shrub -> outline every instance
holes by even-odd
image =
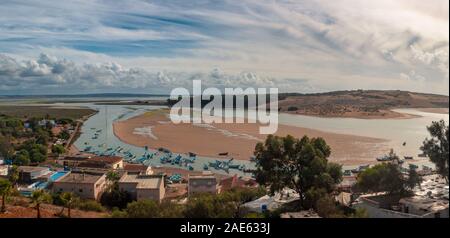
[[[101,204],[96,201],[92,200],[80,200],[73,206],[81,210],[87,211],[104,212],[105,210],[105,209]]]

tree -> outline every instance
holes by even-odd
[[[11,193],[12,189],[12,185],[11,184],[8,180],[2,179],[0,177],[0,195],[2,198],[2,203],[1,207],[0,212],[3,213],[6,211],[6,202],[7,196]]]
[[[406,184],[409,189],[413,189],[417,186],[421,187],[420,186],[423,180],[421,176],[419,175],[414,167],[410,167],[408,173],[408,177],[406,181]]]
[[[327,218],[335,218],[344,217],[344,216],[343,212],[339,210],[336,206],[336,204],[335,200],[328,194],[324,196],[319,198],[316,203],[316,209],[317,213],[320,217]]]
[[[18,166],[16,165],[14,165],[10,168],[8,176],[9,177],[9,181],[10,181],[13,187],[15,187],[19,179],[19,173]]]
[[[23,149],[21,150],[13,156],[13,164],[19,166],[24,166],[29,165],[31,161],[30,162],[30,157],[29,152]]]
[[[65,149],[64,146],[60,145],[53,145],[52,148],[52,153],[57,154],[55,155],[60,155],[65,153]]]
[[[449,178],[449,128],[446,124],[444,120],[442,120],[438,122],[433,122],[431,126],[427,127],[428,130],[431,136],[431,139],[425,139],[421,148],[424,154],[429,157],[431,161],[436,165],[437,171],[440,175],[444,177],[448,184]]]
[[[67,206],[68,212],[68,218],[71,218],[71,209],[73,204],[75,203],[76,199],[75,195],[71,192],[65,192],[61,194],[61,200],[63,203],[66,208]]]
[[[132,199],[131,194],[126,191],[122,191],[118,189],[118,186],[114,186],[111,190],[106,192],[101,196],[100,203],[104,206],[111,208],[118,207],[116,208],[122,209],[126,208],[128,203],[132,202]]]
[[[269,135],[264,143],[258,143],[255,149],[256,167],[255,175],[258,182],[263,185],[269,185],[272,193],[279,191],[287,187],[293,189],[299,193],[301,206],[304,207],[305,194],[309,189],[316,188],[324,188],[327,192],[331,192],[334,187],[342,180],[342,171],[341,166],[333,163],[329,163],[327,159],[331,153],[331,149],[322,138],[313,138],[311,139],[306,136],[299,140],[291,136],[284,137],[280,137]]]
[[[58,136],[60,139],[67,140],[70,138],[70,134],[67,130],[63,130]]]
[[[220,194],[216,197],[216,199],[220,199],[223,203],[228,203],[232,208],[235,212],[233,218],[239,218],[243,216],[246,211],[241,208],[243,204],[254,200],[263,196],[267,193],[264,188],[261,187],[256,189],[252,188],[243,188],[233,189],[229,191],[226,191]]]
[[[0,133],[0,157],[2,157],[6,159],[10,158],[14,153],[14,149],[11,143],[11,139],[10,137],[2,136]]]
[[[408,186],[407,180],[401,172],[398,164],[392,163],[382,163],[384,164],[379,164],[362,172],[358,177],[356,187],[362,192],[369,192],[374,193],[383,192],[387,192],[391,194],[403,195],[410,191],[413,187],[412,188]]]
[[[40,207],[42,203],[51,202],[51,198],[50,194],[46,193],[45,191],[40,189],[40,190],[34,190],[31,196],[31,201],[37,211],[37,218],[41,218]]]

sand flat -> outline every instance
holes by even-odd
[[[124,121],[116,121],[113,126],[115,135],[121,140],[126,143],[138,146],[148,146],[152,148],[157,148],[162,147],[167,148],[176,153],[181,153],[194,152],[201,156],[217,158],[219,153],[228,152],[230,157],[240,160],[249,160],[252,155],[256,144],[263,141],[267,135],[259,135],[259,124],[202,124],[198,125],[190,124],[172,124],[164,111],[147,113]],[[284,125],[280,125],[276,135],[285,136],[289,134],[299,138],[307,134],[310,137],[323,137],[332,148],[331,160],[347,165],[366,163],[373,163],[376,157],[387,152],[389,149],[385,140],[381,139],[324,132],[305,128]],[[135,134],[136,128],[147,128],[152,127],[152,136],[141,134]]]

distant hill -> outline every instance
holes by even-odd
[[[390,110],[392,109],[399,108],[449,108],[449,97],[441,95],[418,93],[403,91],[356,90],[354,91],[338,91],[325,93],[309,94],[297,94],[293,93],[280,95],[279,107],[281,112],[285,112],[298,114],[327,117],[344,117],[367,118],[396,118],[405,116]]]
[[[99,93],[97,94],[77,94],[55,95],[0,95],[0,100],[1,98],[16,99],[31,99],[52,98],[116,98],[131,98],[152,97],[163,97],[167,96],[168,98],[168,95],[160,94],[141,94],[119,93]]]

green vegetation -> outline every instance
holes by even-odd
[[[60,145],[53,145],[52,148],[52,153],[56,154],[57,155],[63,154],[65,153],[65,149],[64,146]]]
[[[65,140],[68,140],[70,138],[70,134],[67,130],[63,130],[58,136],[57,134],[58,138]]]
[[[31,202],[37,211],[37,218],[41,218],[40,207],[41,204],[44,203],[48,203],[52,201],[52,196],[43,190],[37,190],[33,192],[31,196]]]
[[[119,189],[118,182],[120,178],[120,176],[117,172],[113,171],[109,171],[106,176],[107,179],[110,183],[110,185],[106,192],[101,196],[100,203],[104,206],[105,206],[109,208],[114,208],[125,209],[130,202],[132,202],[132,200],[131,193],[130,195],[127,191],[123,191]]]
[[[181,205],[165,201],[160,204],[157,202],[149,200],[140,201],[136,201],[128,204],[124,210],[114,209],[111,217],[120,218],[240,218],[247,217],[247,213],[241,206],[245,203],[258,198],[266,194],[265,190],[263,188],[255,189],[247,188],[245,189],[236,189],[224,192],[218,195],[204,194],[199,194],[192,198],[191,197],[186,205]]]
[[[449,178],[449,127],[443,120],[438,122],[433,122],[432,125],[427,128],[431,136],[431,139],[425,139],[421,148],[424,154],[428,156],[430,159],[436,166],[438,173],[445,178],[448,184]]]
[[[85,108],[71,108],[69,109],[65,108],[61,108],[46,106],[40,106],[18,105],[0,105],[0,115],[6,115],[8,116],[22,119],[27,118],[46,118],[48,119],[53,118],[63,120],[68,120],[73,121],[82,118],[91,114],[95,112],[94,110]]]
[[[1,203],[0,213],[2,213],[6,212],[6,202],[7,196],[9,196],[12,191],[12,185],[8,180],[2,179],[0,177],[0,195],[2,199],[2,205]]]
[[[393,162],[387,163],[379,164],[362,172],[358,177],[356,188],[362,192],[367,193],[373,193],[386,192],[392,195],[409,195],[414,187],[421,183],[421,177],[417,173],[415,169],[411,167],[408,173],[408,176],[406,176],[402,173],[399,165],[394,160]]]
[[[61,201],[62,201],[64,206],[67,207],[68,212],[67,217],[70,218],[71,216],[71,209],[73,205],[76,201],[77,199],[75,195],[73,193],[69,192],[66,192],[61,194]]]
[[[73,205],[74,208],[77,208],[84,211],[88,211],[103,212],[105,211],[105,209],[101,204],[96,201],[92,200],[84,200],[78,199]]]
[[[291,188],[300,194],[300,208],[307,209],[318,201],[312,201],[307,204],[305,202],[307,193],[311,192],[315,189],[320,189],[326,193],[331,193],[336,185],[342,181],[342,170],[340,165],[328,162],[328,158],[331,152],[330,148],[322,138],[313,138],[311,139],[306,136],[299,140],[291,136],[284,137],[280,137],[269,135],[264,143],[258,143],[255,150],[256,162],[256,179],[259,184],[269,186],[271,193],[278,192],[285,188]]]

